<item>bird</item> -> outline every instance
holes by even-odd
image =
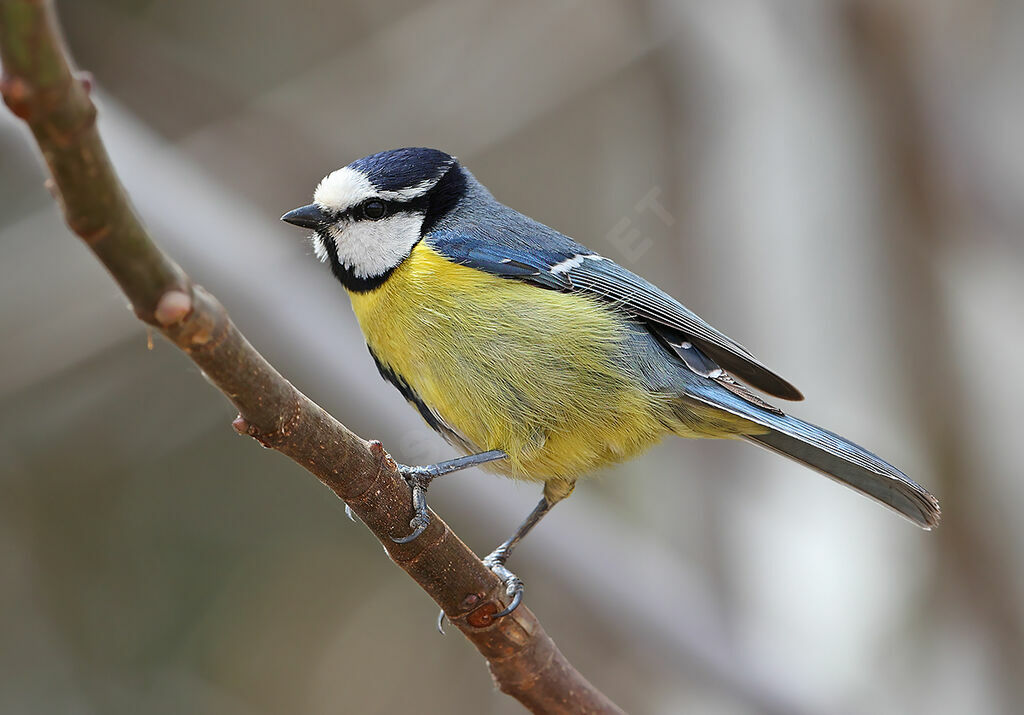
[[[410,534],[393,540],[409,543],[429,525],[426,491],[436,477],[473,466],[543,485],[541,500],[513,534],[483,560],[502,582],[508,603],[494,617],[507,616],[522,602],[525,583],[506,566],[515,547],[555,505],[572,493],[579,478],[631,458],[668,436],[741,439],[797,461],[885,505],[926,530],[938,526],[941,510],[935,497],[891,464],[839,435],[790,416],[767,399],[802,400],[801,392],[742,346],[645,279],[557,231],[499,202],[455,157],[437,149],[416,147],[389,150],[361,158],[324,176],[313,192],[313,202],[284,214],[280,220],[311,231],[312,250],[344,287],[377,370],[461,456],[432,465],[397,465],[411,492]]]

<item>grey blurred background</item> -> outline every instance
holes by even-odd
[[[793,0],[481,2],[467,0],[279,3],[266,0],[67,0],[58,4],[73,55],[96,79],[103,132],[137,207],[163,246],[222,299],[243,331],[296,384],[362,436],[378,438],[403,462],[434,461],[452,453],[374,372],[343,293],[281,213],[306,202],[322,175],[365,154],[406,145],[436,146],[457,155],[500,199],[650,278],[750,348],[808,395],[791,411],[869,446],[933,490],[944,503],[944,525],[929,534],[803,468],[737,443],[674,440],[587,483],[527,540],[512,565],[528,582],[527,601],[575,665],[628,711],[648,713],[1016,713],[1024,696],[1024,481],[1018,455],[1024,357],[1024,4],[1010,0]],[[494,690],[480,658],[458,634],[436,635],[433,605],[310,475],[230,430],[233,412],[190,362],[158,338],[153,346],[100,266],[63,227],[24,127],[0,114],[0,713],[515,713],[519,706]],[[432,506],[481,554],[505,538],[538,497],[535,488],[471,471],[447,478],[431,491]]]

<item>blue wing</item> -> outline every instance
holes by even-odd
[[[694,371],[705,375],[719,365],[752,386],[777,397],[792,400],[804,399],[798,389],[765,366],[745,348],[719,331],[654,285],[610,260],[598,255],[564,235],[502,205],[501,211],[455,228],[439,227],[425,238],[429,246],[454,262],[499,276],[526,281],[548,289],[589,294],[609,303],[645,325]]]

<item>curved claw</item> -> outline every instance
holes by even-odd
[[[505,587],[506,595],[512,596],[512,601],[507,607],[492,616],[495,619],[511,614],[522,602],[524,589],[524,584],[518,577],[505,566],[505,562],[509,556],[511,550],[504,544],[483,559],[483,563],[500,579]]]
[[[491,619],[497,619],[509,615],[518,608],[522,601],[524,589],[522,583],[517,583],[514,588],[513,598],[510,604],[504,609],[493,615]]]
[[[407,536],[398,538],[390,537],[394,543],[404,544],[413,541],[423,533],[430,523],[430,518],[426,500],[426,490],[435,478],[456,471],[488,462],[507,458],[506,454],[498,450],[492,450],[430,465],[412,466],[401,464],[395,466],[412,491],[412,506],[415,514],[410,524],[414,531]]]
[[[429,518],[422,518],[415,517],[410,523],[410,526],[414,527],[412,532],[408,535],[404,537],[390,537],[394,543],[403,544],[411,542],[421,535],[429,525],[430,522]]]
[[[437,628],[438,632],[442,635],[446,635],[444,628],[444,623],[447,616],[442,608],[439,613],[437,620]]]

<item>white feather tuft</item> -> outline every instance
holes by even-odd
[[[326,262],[329,258],[323,238],[318,233],[314,233],[311,238],[314,252],[317,258],[322,262]]]

